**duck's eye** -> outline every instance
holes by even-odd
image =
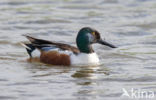
[[[95,36],[95,32],[91,32],[93,33],[91,34]]]

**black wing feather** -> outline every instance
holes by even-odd
[[[40,49],[42,47],[44,47],[52,45],[57,47],[63,50],[67,50],[72,51],[72,52],[77,54],[78,53],[80,52],[79,49],[76,48],[76,47],[68,45],[69,44],[58,43],[50,41],[39,39],[26,35],[24,35],[28,40],[29,38],[29,40],[32,44],[34,46]]]

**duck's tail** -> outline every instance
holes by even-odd
[[[29,53],[30,58],[32,58],[32,52],[36,49],[35,46],[34,46],[30,43],[20,43],[22,46],[26,48],[28,55]]]

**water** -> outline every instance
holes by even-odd
[[[0,99],[3,100],[105,100],[127,100],[132,98],[126,97],[121,97],[123,92],[121,88],[125,88],[129,93],[132,88],[137,89],[141,89],[145,91],[152,91],[156,93],[156,53],[156,31],[155,27],[156,23],[156,0],[81,0],[1,0],[0,3],[0,71]],[[101,65],[96,67],[91,66],[89,67],[73,67],[75,66],[67,67],[46,65],[41,63],[33,62],[31,63],[26,61],[28,56],[24,48],[19,43],[22,42],[29,41],[21,35],[28,34],[35,37],[61,42],[68,43],[75,46],[75,40],[78,30],[85,26],[93,27],[98,30],[104,39],[119,47],[116,49],[112,49],[99,45],[95,45],[94,48],[100,58]]]

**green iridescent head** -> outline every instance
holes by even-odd
[[[79,48],[80,52],[87,53],[93,53],[94,51],[92,48],[92,44],[97,43],[108,46],[112,48],[116,48],[114,45],[110,44],[107,42],[101,39],[100,33],[96,30],[89,27],[85,27],[83,28],[79,31],[76,39],[77,47]]]

